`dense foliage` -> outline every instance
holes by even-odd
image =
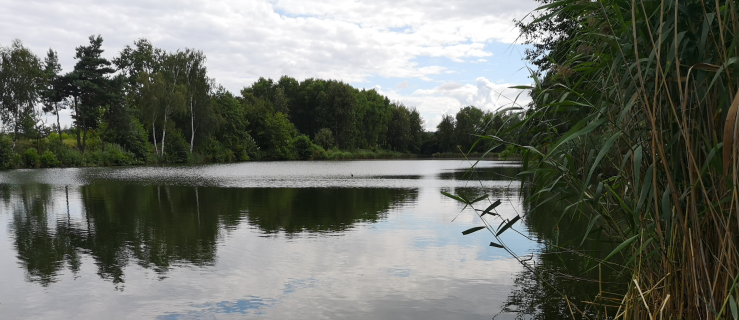
[[[0,47],[0,117],[4,131],[0,145],[1,168],[131,164],[151,162],[274,160],[401,156],[405,154],[420,153],[424,138],[433,137],[423,133],[423,120],[417,110],[392,101],[373,90],[360,90],[340,81],[316,79],[299,80],[285,76],[276,81],[262,78],[236,95],[226,90],[208,75],[204,52],[191,49],[168,52],[155,47],[145,38],[125,47],[113,60],[105,59],[102,36],[90,36],[88,44],[76,47],[75,54],[76,63],[72,71],[62,73],[57,53],[50,49],[43,61],[16,39],[9,47]],[[70,109],[73,122],[71,129],[60,127],[59,112]],[[40,120],[43,113],[56,115],[56,123],[47,124]],[[35,161],[31,150],[35,150],[41,160]]]
[[[533,66],[532,106],[521,113],[522,121],[512,130],[531,137],[521,148],[531,213],[527,223],[537,220],[536,215],[557,214],[548,225],[556,236],[545,237],[548,251],[561,253],[560,259],[578,259],[598,288],[587,298],[560,285],[568,280],[562,269],[543,270],[550,258],[526,271],[538,279],[539,293],[522,291],[511,301],[534,304],[518,306],[520,310],[541,310],[542,292],[557,296],[561,303],[546,312],[562,318],[687,319],[737,318],[737,283],[739,279],[739,119],[739,53],[736,48],[739,37],[739,9],[734,2],[623,0],[578,1],[570,0],[541,0],[542,5],[531,21],[520,24],[525,41],[536,45],[528,54]],[[559,235],[569,222],[583,225],[578,238]],[[498,136],[486,138],[498,142]],[[618,283],[614,290],[605,288]]]

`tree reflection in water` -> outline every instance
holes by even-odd
[[[528,263],[532,268],[525,268],[515,276],[513,289],[504,306],[503,313],[511,313],[516,315],[516,319],[560,319],[611,318],[615,315],[622,296],[616,293],[626,290],[622,284],[627,282],[616,280],[624,277],[616,270],[624,270],[606,263],[599,267],[596,262],[584,255],[593,255],[602,260],[618,243],[611,243],[606,239],[590,237],[583,242],[583,237],[588,227],[588,221],[571,215],[562,216],[560,208],[549,208],[528,213],[524,221],[533,237],[542,244],[541,248]],[[624,264],[611,258],[617,263]]]
[[[93,259],[99,276],[118,285],[125,282],[124,268],[132,263],[154,271],[162,278],[177,265],[210,266],[215,265],[217,245],[229,232],[246,222],[266,234],[283,233],[292,236],[301,233],[344,233],[358,222],[375,222],[382,218],[391,208],[405,201],[413,201],[417,196],[417,191],[404,189],[339,189],[317,188],[295,189],[250,189],[120,184],[116,183],[104,183],[77,187],[56,187],[40,184],[0,187],[0,197],[4,202],[4,211],[13,213],[11,231],[19,262],[25,270],[27,280],[47,286],[56,281],[61,271],[66,268],[75,274],[79,272],[83,255]]]

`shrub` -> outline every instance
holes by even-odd
[[[509,156],[514,156],[518,153],[518,149],[514,145],[510,145],[510,144],[506,146],[505,150],[502,151],[499,155],[499,157],[506,158],[511,157]]]
[[[105,152],[101,152],[102,165],[109,166],[122,166],[129,165],[140,162],[135,154],[131,152],[125,150],[120,146],[116,144],[106,144]]]
[[[206,154],[206,160],[213,162],[229,162],[233,160],[234,155],[232,151],[228,149],[220,142],[213,138],[210,138],[205,150]]]
[[[42,166],[47,168],[56,167],[59,165],[59,161],[56,156],[52,151],[48,150],[41,155],[40,160]]]
[[[253,159],[258,159],[258,157],[260,153],[260,148],[257,144],[253,137],[249,134],[244,141],[244,145],[248,158]],[[247,160],[249,159],[244,159]]]
[[[51,148],[55,154],[61,166],[71,167],[80,166],[83,164],[83,157],[81,153],[74,149],[71,149],[63,147],[57,149]]]
[[[39,162],[39,156],[38,151],[34,148],[29,148],[24,151],[22,156],[23,158],[23,163],[26,167],[30,168],[34,168],[38,166]]]
[[[313,144],[312,147],[311,151],[312,153],[312,159],[326,159],[326,153],[324,149],[320,146]]]
[[[82,166],[99,166],[103,165],[103,163],[100,151],[88,151],[86,152],[81,154],[82,156]]]
[[[8,168],[17,168],[22,166],[23,164],[23,159],[21,155],[17,153],[13,153],[12,159]]]
[[[15,154],[12,149],[12,142],[10,138],[4,135],[0,137],[0,169],[11,168],[15,166],[14,159]]]
[[[313,155],[313,144],[308,136],[304,135],[299,135],[294,139],[293,144],[295,151],[297,159],[304,160],[308,160],[312,159]]]
[[[181,133],[173,130],[166,138],[165,143],[165,161],[173,163],[182,163],[188,161],[189,148],[189,144],[185,140]]]
[[[332,133],[330,129],[324,128],[323,128],[316,133],[314,137],[314,142],[318,145],[327,150],[334,146],[334,138]]]

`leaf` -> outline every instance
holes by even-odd
[[[737,308],[736,298],[732,296],[729,300],[730,307],[732,314],[734,320],[735,320],[739,319],[739,312]]]
[[[501,245],[494,242],[490,242],[490,246],[496,247],[499,248],[503,248],[505,247]]]
[[[727,115],[724,129],[723,142],[723,156],[724,174],[728,176],[730,174],[731,162],[731,156],[733,151],[734,143],[734,131],[735,123],[737,119],[737,110],[739,107],[739,91],[735,96]]]
[[[481,201],[487,198],[488,196],[489,195],[484,195],[480,197],[479,197],[474,200],[470,201],[469,204],[473,204],[477,202]]]
[[[592,219],[591,219],[586,231],[581,242],[578,246],[582,246],[582,245],[587,238],[590,233],[592,228],[601,216],[602,215],[598,214]]]
[[[520,219],[520,216],[517,216],[511,220],[505,225],[496,233],[496,237],[499,236],[505,231],[509,228],[516,222]]]
[[[709,71],[714,72],[719,70],[720,68],[720,66],[712,64],[706,63],[697,63],[699,64],[695,64],[692,68],[697,69]]]
[[[468,203],[465,200],[457,196],[442,191],[441,193],[446,196],[448,197],[464,203]]]
[[[605,261],[609,259],[609,258],[613,256],[617,253],[619,252],[634,241],[639,235],[639,234],[636,235],[626,240],[617,247],[607,256],[602,260]]]
[[[477,226],[479,227],[474,227],[464,231],[461,233],[464,235],[470,234],[485,228],[485,226]]]
[[[608,120],[607,118],[601,118],[592,122],[583,128],[580,127],[585,124],[585,121],[590,119],[584,119],[573,127],[570,131],[563,136],[547,154],[554,154],[554,151],[566,143],[580,136],[590,133]]]
[[[614,143],[616,139],[620,137],[621,133],[620,131],[609,138],[604,144],[596,158],[590,170],[583,186],[584,189],[587,188],[590,181],[593,173],[597,167],[600,162],[608,153],[611,147]]]
[[[635,183],[634,181],[635,194],[639,194],[640,180],[641,172],[641,168],[643,156],[643,153],[642,146],[638,146],[634,152],[634,177]]]
[[[523,110],[523,108],[521,107],[507,107],[499,110],[496,110],[496,113],[501,114],[499,113],[504,113],[508,111],[514,111]]]
[[[487,208],[482,212],[481,216],[486,215],[484,214],[489,214],[494,215],[494,214],[489,212],[501,204],[501,200],[497,200],[493,203]]]
[[[670,190],[669,186],[667,186],[662,196],[661,202],[663,218],[666,220],[671,216],[670,199]]]

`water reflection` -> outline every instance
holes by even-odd
[[[215,265],[218,242],[231,230],[238,227],[243,221],[267,234],[283,232],[289,235],[299,233],[341,234],[358,222],[375,222],[383,218],[389,208],[401,203],[414,201],[418,191],[405,189],[247,189],[203,187],[134,185],[117,183],[100,183],[78,187],[53,187],[43,184],[24,185],[2,189],[6,207],[13,209],[12,230],[14,243],[21,265],[25,268],[27,280],[47,286],[55,281],[59,272],[65,267],[75,274],[80,268],[80,254],[89,255],[94,260],[99,276],[116,284],[125,282],[124,268],[131,263],[152,270],[162,277],[175,266],[183,264],[202,267]],[[79,205],[69,202],[70,194],[79,200]]]
[[[582,252],[603,259],[616,245],[601,237],[582,240],[589,223],[587,219],[568,214],[562,215],[563,208],[555,207],[540,209],[527,214],[525,221],[530,233],[541,243],[541,247],[529,264],[532,268],[523,270],[516,275],[513,288],[504,306],[504,312],[515,314],[517,319],[560,319],[571,318],[573,312],[592,318],[601,318],[616,314],[618,305],[622,297],[616,292],[623,292],[624,288],[620,284],[628,282],[618,280],[624,277],[607,263],[597,267],[594,261],[583,256]],[[610,262],[623,263],[613,257]],[[598,300],[592,300],[600,294]],[[568,306],[567,300],[572,304]]]
[[[471,213],[456,216],[464,206],[442,195],[440,191],[476,194],[484,192],[503,202],[496,210],[508,220],[522,211],[517,180],[503,177],[516,172],[514,163],[480,162],[481,183],[463,176],[469,164],[462,161],[382,161],[242,163],[229,165],[26,170],[0,171],[0,277],[0,318],[48,319],[53,318],[99,319],[104,317],[183,319],[197,318],[332,319],[422,318],[427,319],[489,319],[503,306],[521,266],[501,251],[488,246],[490,235],[482,232],[464,236],[459,233],[480,223]],[[508,232],[501,237],[518,252],[527,253],[536,247],[516,233]],[[525,225],[515,227],[525,233]]]

